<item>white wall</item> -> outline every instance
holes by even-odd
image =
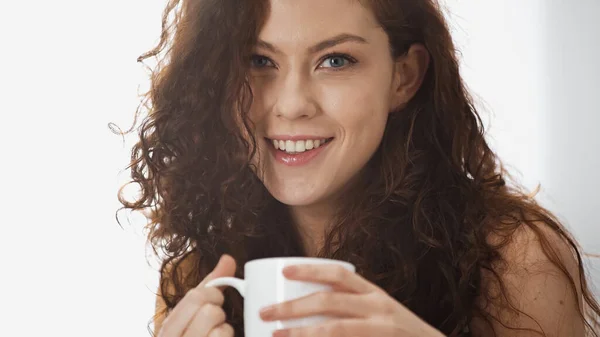
[[[588,253],[600,253],[600,231],[597,211],[600,207],[598,168],[600,164],[600,134],[596,131],[600,124],[600,109],[597,100],[600,94],[600,23],[596,18],[600,13],[600,0],[563,1],[527,0],[480,1],[476,0],[446,0],[456,41],[463,54],[463,73],[466,81],[488,112],[484,115],[490,124],[490,139],[503,160],[512,167],[526,187],[533,189],[539,184],[543,187],[538,199],[557,214],[574,233]],[[591,267],[594,280],[600,283],[599,260],[593,259]]]
[[[141,218],[132,219],[133,227],[118,228],[113,213],[119,207],[115,191],[126,177],[118,172],[126,165],[131,138],[122,144],[121,139],[108,131],[107,123],[113,121],[126,128],[137,105],[137,84],[145,84],[145,72],[134,60],[139,54],[149,48],[158,36],[160,16],[164,0],[108,0],[100,2],[61,0],[0,2],[0,13],[10,13],[0,20],[0,38],[3,42],[0,57],[0,144],[1,210],[0,279],[0,324],[2,335],[19,336],[51,335],[74,336],[147,336],[146,325],[153,312],[153,294],[157,281],[155,271],[146,265]],[[598,153],[600,137],[593,132],[600,119],[594,100],[600,91],[600,50],[596,36],[600,29],[593,16],[600,12],[600,2],[593,0],[566,1],[522,0],[485,1],[475,0],[449,0],[458,44],[462,48],[465,78],[474,91],[483,98],[494,115],[489,119],[495,146],[505,160],[523,173],[525,184],[531,188],[541,181],[545,201],[566,220],[588,250],[600,252],[598,232],[595,228],[596,210],[600,208],[595,168],[600,164]]]
[[[144,71],[136,62],[137,56],[150,47],[159,35],[161,9],[166,1],[118,0],[91,1],[60,0],[56,1],[0,1],[0,36],[0,150],[0,261],[0,335],[20,337],[41,336],[148,336],[146,326],[153,313],[156,274],[146,263],[140,218],[130,227],[125,220],[123,230],[115,222],[114,213],[120,205],[116,198],[117,189],[126,176],[118,174],[128,163],[128,145],[109,131],[107,124],[112,121],[125,128],[129,126],[138,101],[137,86],[145,81]]]
[[[548,190],[555,202],[557,211],[565,216],[579,235],[583,244],[597,252],[600,252],[600,223],[598,213],[600,206],[600,180],[598,176],[600,165],[600,106],[598,102],[600,95],[600,23],[597,18],[600,13],[600,2],[596,0],[578,0],[577,6],[569,5],[564,1],[558,1],[547,10],[547,30],[545,36],[547,55],[545,90],[548,98],[547,123],[547,138],[552,154],[544,158],[548,169]]]

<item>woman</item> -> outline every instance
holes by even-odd
[[[126,208],[150,211],[149,239],[157,253],[164,255],[154,331],[168,337],[243,336],[242,299],[234,292],[202,287],[206,280],[222,276],[243,276],[239,266],[252,259],[276,256],[317,256],[349,261],[358,267],[356,277],[334,269],[302,268],[286,273],[289,278],[333,284],[336,292],[316,295],[262,311],[265,321],[322,314],[340,317],[320,326],[276,332],[276,336],[582,336],[591,331],[600,308],[588,289],[578,246],[553,216],[512,183],[486,142],[480,118],[462,82],[452,40],[438,4],[432,0],[316,0],[172,1],[165,12],[162,38],[156,49],[140,57],[163,56],[152,78],[150,113],[142,124],[132,158],[132,181],[141,185],[141,195],[134,201],[121,200]]]

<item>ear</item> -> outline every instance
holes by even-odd
[[[396,111],[404,108],[411,99],[412,99],[419,89],[423,81],[429,66],[430,60],[430,55],[425,46],[419,43],[414,43],[406,53],[395,60],[391,91],[390,111]]]

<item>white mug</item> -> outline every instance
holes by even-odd
[[[226,277],[218,278],[208,282],[205,286],[230,286],[236,289],[244,298],[244,327],[246,337],[270,337],[275,330],[318,324],[328,319],[324,316],[315,316],[292,320],[264,322],[258,314],[262,308],[273,304],[285,302],[317,292],[331,291],[331,287],[323,284],[290,280],[284,277],[282,271],[285,266],[303,264],[325,264],[340,265],[355,273],[355,266],[347,262],[329,259],[298,257],[281,257],[279,258],[269,258],[253,260],[246,263],[244,267],[245,280],[232,277]]]

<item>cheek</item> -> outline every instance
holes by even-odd
[[[328,83],[320,91],[322,102],[325,103],[324,110],[331,112],[340,123],[347,124],[358,127],[362,125],[380,124],[382,120],[386,120],[390,107],[391,82],[390,67],[379,65],[385,62],[373,62],[363,66],[358,71],[342,81],[333,83]]]
[[[248,112],[248,117],[250,121],[255,124],[257,123],[264,118],[263,99],[260,95],[256,94],[253,90],[253,94],[252,103]]]
[[[389,90],[384,90],[383,85],[377,86],[375,82],[368,85],[364,83],[352,85],[345,90],[340,90],[337,95],[329,95],[327,106],[325,109],[328,113],[337,123],[341,129],[347,141],[354,143],[368,141],[372,138],[379,139],[382,135],[389,112]]]
[[[359,95],[355,95],[353,99],[348,101],[348,106],[347,110],[348,120],[354,121],[354,126],[358,127],[365,126],[378,125],[387,119],[389,111],[387,101],[387,96],[379,92],[364,92]]]
[[[252,104],[249,113],[250,120],[254,123],[258,124],[266,118],[267,106],[273,102],[275,94],[274,89],[275,82],[274,79],[268,76],[255,76],[250,78],[250,86],[252,93]]]
[[[261,108],[260,101],[256,104],[253,99],[253,102],[249,110],[244,112],[240,111],[236,111],[236,124],[241,136],[247,143],[241,146],[245,146],[246,156],[250,155],[252,152],[253,137],[256,150],[260,150],[262,140],[260,137],[260,129],[264,127],[262,120],[264,119],[262,111],[265,110]],[[251,160],[254,164],[258,163],[256,154]],[[247,114],[244,117],[243,113]]]
[[[268,116],[268,110],[267,106],[269,98],[269,93],[265,86],[258,83],[254,83],[254,80],[251,86],[252,92],[252,103],[248,112],[248,118],[251,123],[250,127],[253,128],[253,134],[261,134],[267,128]]]
[[[248,131],[254,135],[257,147],[254,156],[251,158],[252,168],[259,177],[262,176],[255,169],[265,164],[260,158],[264,156],[267,149],[261,135],[264,135],[264,131],[267,127],[266,123],[268,120],[264,101],[263,92],[254,89],[255,87],[252,88],[253,96],[252,103],[248,112],[248,120],[250,123],[249,128],[251,129],[247,131],[245,136],[249,139]]]

